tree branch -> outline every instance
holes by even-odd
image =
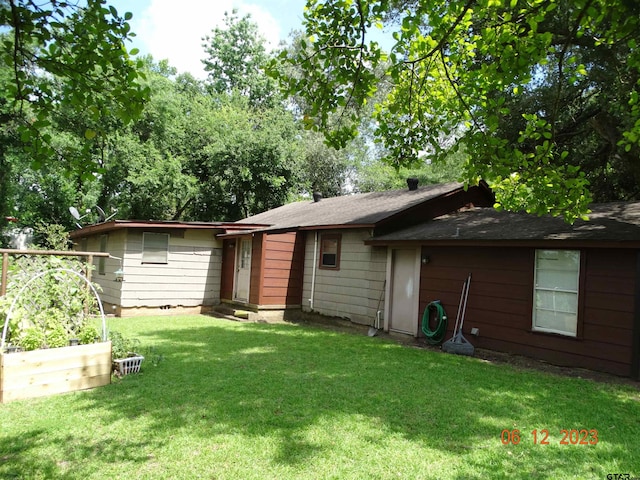
[[[16,98],[19,102],[19,112],[22,114],[24,102],[19,72],[20,72],[18,58],[18,53],[20,50],[20,31],[21,33],[20,24],[20,18],[17,7],[14,0],[10,0],[11,11],[13,23],[14,33],[13,58],[13,73],[16,86]]]
[[[442,50],[449,37],[460,23],[466,14],[468,10],[472,7],[476,0],[468,0],[463,9],[457,17],[453,24],[449,28],[441,39],[435,47],[425,55],[413,60],[407,60],[402,63],[409,64],[413,64],[421,62],[426,59],[429,58],[437,52]]]
[[[362,53],[365,47],[366,31],[365,20],[362,8],[361,0],[357,0],[357,8],[360,19],[359,27],[360,31],[360,44],[355,49],[359,50],[358,63],[351,86],[348,98],[343,109],[342,110],[338,122],[340,124],[349,105],[350,105],[355,93],[356,86],[358,83],[362,72],[363,66]]]
[[[552,138],[555,138],[556,131],[555,130],[555,119],[557,118],[557,114],[560,107],[560,100],[562,92],[563,82],[563,60],[569,48],[572,39],[575,38],[578,28],[588,9],[594,1],[592,0],[588,0],[578,15],[574,25],[563,46],[558,59],[558,79],[556,95],[553,104],[553,109],[551,126],[552,130]]]
[[[484,130],[482,128],[480,124],[475,117],[471,109],[459,91],[457,85],[451,77],[448,68],[444,59],[444,52],[440,52],[440,56],[443,67],[448,81],[451,86],[454,90],[456,96],[470,116],[475,126],[478,130],[484,134]]]

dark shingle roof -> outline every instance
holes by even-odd
[[[562,218],[547,216],[540,217],[524,213],[501,212],[491,208],[474,208],[442,216],[416,226],[374,238],[375,241],[449,240],[453,241],[464,240],[581,240],[604,241],[640,241],[640,202],[618,202],[591,205],[592,212],[589,216],[589,221],[578,220],[572,225],[567,224]]]
[[[302,227],[312,227],[342,225],[373,225],[397,213],[436,197],[462,188],[462,183],[449,183],[420,187],[412,192],[408,189],[380,192],[374,192],[326,198],[318,202],[308,201],[291,203],[238,221],[239,224],[247,223],[269,225],[269,229],[282,229]]]

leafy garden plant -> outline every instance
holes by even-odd
[[[100,332],[97,325],[96,316],[99,312],[97,299],[88,285],[79,275],[83,272],[85,266],[80,260],[54,256],[25,256],[13,259],[9,267],[8,276],[7,294],[0,299],[0,319],[4,323],[11,312],[5,343],[27,350],[62,347],[68,345],[73,338],[82,344],[93,343],[100,339]],[[94,284],[96,291],[100,287]]]
[[[140,349],[140,341],[137,339],[131,339],[122,335],[120,332],[114,331],[110,331],[108,335],[109,340],[112,342],[112,358],[117,359],[126,358],[137,354]]]

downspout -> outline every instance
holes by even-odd
[[[314,246],[313,259],[312,274],[311,285],[311,289],[309,301],[310,308],[313,312],[314,306],[314,300],[315,284],[317,264],[317,255],[318,237],[318,233],[319,232],[315,231]]]

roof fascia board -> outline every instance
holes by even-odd
[[[350,229],[371,229],[375,227],[375,224],[333,224],[329,225],[320,225],[296,227],[287,227],[270,229],[266,228],[251,229],[246,231],[238,232],[230,232],[222,233],[217,235],[218,238],[236,238],[245,235],[256,233],[261,233],[274,234],[301,231],[341,230]]]
[[[342,224],[324,225],[320,225],[306,226],[300,227],[300,230],[310,231],[315,230],[325,230],[348,229],[362,229],[367,228],[365,229],[375,228],[376,224],[370,223],[366,224]]]
[[[378,240],[374,238],[363,241],[366,245],[375,246],[412,246],[419,245],[427,247],[431,246],[436,247],[516,247],[542,248],[565,249],[592,248],[633,249],[640,248],[640,241],[591,240],[538,239],[532,240],[432,240],[425,239],[421,240]]]
[[[138,221],[127,221],[118,220],[103,223],[90,225],[81,229],[74,230],[70,234],[70,238],[80,238],[93,235],[100,233],[106,233],[122,229],[156,229],[170,230],[179,229],[183,230],[187,229],[196,230],[223,230],[231,227],[237,229],[237,225],[233,223],[213,222],[160,222]],[[256,225],[247,228],[256,228]]]

